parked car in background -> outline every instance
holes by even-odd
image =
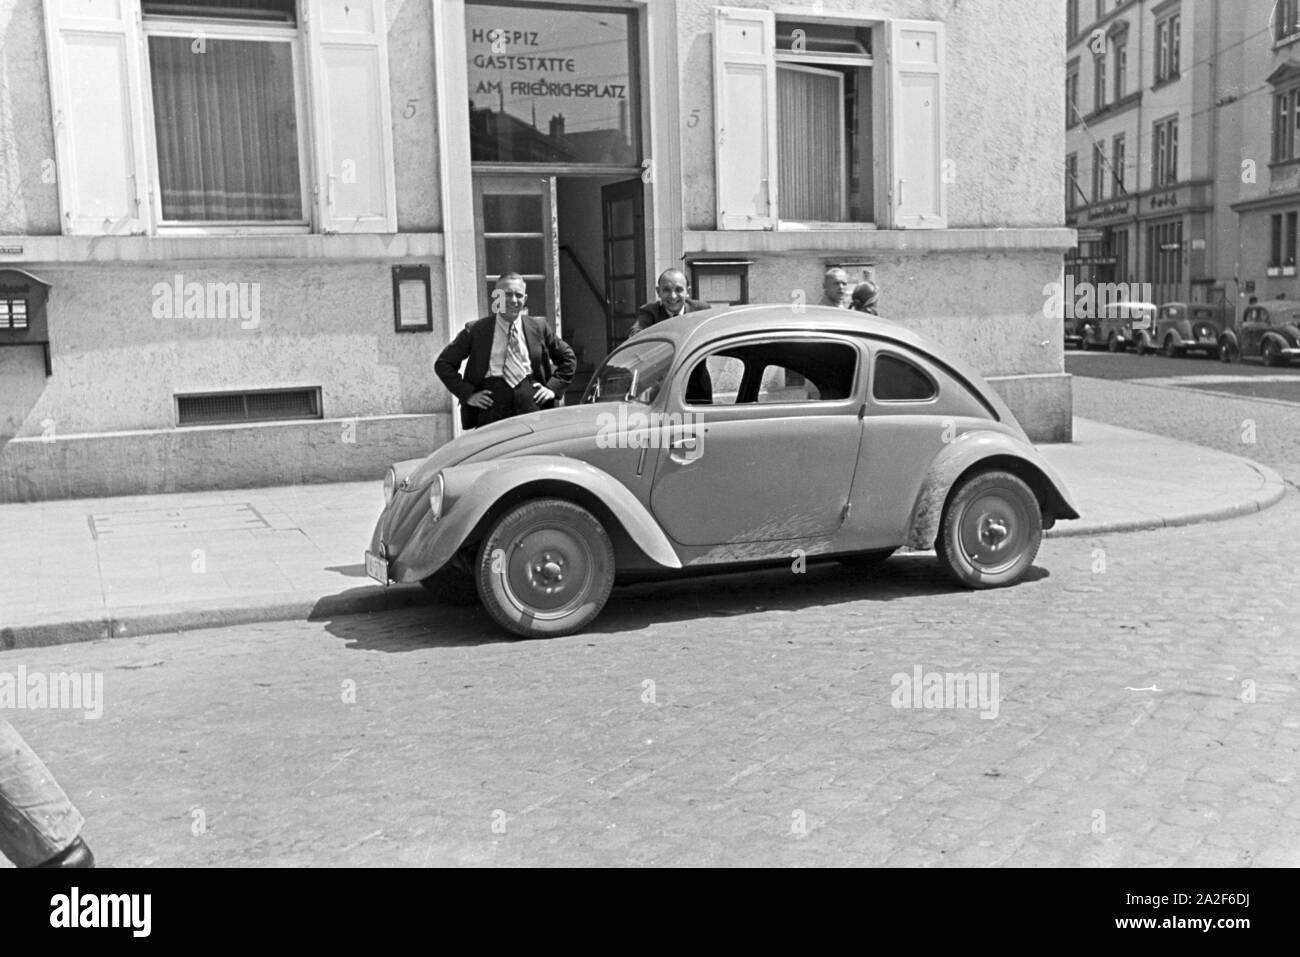
[[[1219,337],[1218,352],[1220,359],[1225,362],[1259,358],[1268,366],[1279,366],[1300,357],[1300,300],[1271,300],[1246,307],[1240,322],[1234,329],[1227,330]]]
[[[463,434],[422,460],[398,463],[385,476],[385,505],[365,557],[367,572],[380,582],[422,582],[434,593],[463,593],[470,584],[495,622],[521,637],[549,637],[573,633],[589,624],[605,605],[615,580],[779,566],[825,558],[867,568],[901,547],[936,550],[941,567],[960,584],[974,589],[1013,585],[1031,568],[1045,527],[1079,516],[1059,477],[1031,443],[999,395],[952,353],[898,325],[855,312],[823,307],[754,305],[695,312],[661,322],[615,349],[595,372],[582,404],[515,417]]]
[[[1153,323],[1147,322],[1140,328],[1134,323],[1135,350],[1141,355],[1159,351],[1170,357],[1182,356],[1190,352],[1199,352],[1210,357],[1218,354],[1220,337],[1227,325],[1227,305],[1171,302],[1160,305]]]
[[[1072,346],[1079,349],[1084,348],[1084,341],[1080,330],[1081,322],[1077,320],[1069,318],[1063,318],[1063,342],[1065,347]]]
[[[1105,346],[1110,352],[1122,352],[1134,344],[1135,329],[1145,328],[1153,319],[1156,309],[1154,304],[1143,302],[1119,301],[1098,306],[1096,317],[1077,321],[1082,339],[1082,349],[1088,349]]]

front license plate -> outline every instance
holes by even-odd
[[[367,574],[372,578],[384,584],[389,584],[388,567],[388,561],[367,551],[365,555],[365,566]]]

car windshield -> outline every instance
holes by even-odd
[[[662,339],[638,339],[619,348],[606,359],[589,384],[583,398],[583,402],[633,402],[647,404],[653,402],[662,387],[672,362],[674,351],[672,343]]]

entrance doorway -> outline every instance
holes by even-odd
[[[492,288],[500,274],[513,271],[525,276],[531,314],[546,316],[553,328],[578,353],[578,371],[567,397],[576,402],[594,369],[609,351],[626,339],[638,306],[654,296],[647,278],[646,225],[643,188],[639,177],[580,174],[507,175],[477,171],[473,178],[481,315],[489,314]]]

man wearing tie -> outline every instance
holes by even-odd
[[[572,380],[577,362],[573,350],[553,333],[544,318],[529,315],[526,309],[527,293],[524,278],[516,273],[507,273],[498,278],[493,296],[493,315],[469,323],[441,353],[434,363],[435,372],[447,388],[461,401],[461,424],[467,430],[516,415],[554,407],[556,399]],[[461,363],[467,363],[463,377],[460,373]]]

